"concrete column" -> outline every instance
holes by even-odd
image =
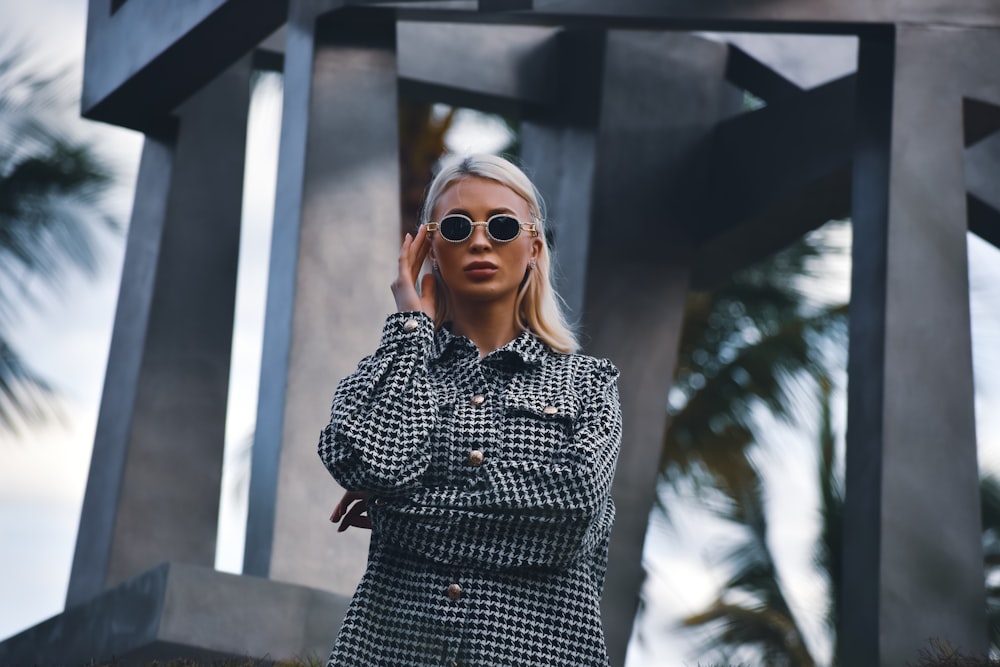
[[[369,10],[362,17],[346,10],[330,13],[318,20],[308,3],[292,3],[285,63],[285,98],[257,426],[254,448],[244,572],[351,595],[366,565],[368,533],[357,529],[338,534],[327,519],[341,492],[316,456],[319,433],[329,419],[330,400],[338,379],[352,372],[360,358],[376,349],[384,316],[395,310],[388,286],[395,274],[400,239],[399,184],[394,23]]]
[[[567,280],[560,286],[574,308],[579,306],[586,353],[612,358],[622,372],[620,384],[625,430],[613,493],[618,510],[613,536],[602,611],[612,665],[623,665],[644,575],[640,565],[649,512],[654,502],[666,412],[666,399],[673,378],[694,248],[686,229],[697,222],[698,204],[707,189],[707,165],[700,149],[719,119],[739,109],[739,96],[724,81],[727,47],[685,34],[613,31],[606,33],[570,36],[561,45],[560,62],[577,64],[572,69],[560,68],[560,81],[571,76],[579,81],[561,92],[563,115],[542,116],[526,124],[523,142],[526,165],[549,196],[549,217],[556,222],[556,251]],[[588,49],[590,71],[575,57],[563,58],[578,47]]]
[[[177,109],[178,129],[173,138],[148,138],[143,150],[109,360],[66,606],[83,603],[112,585],[167,560],[212,566],[214,562],[240,226],[246,121],[249,102],[249,59],[241,60]]]
[[[551,105],[527,107],[521,128],[522,161],[525,168],[545,199],[548,236],[553,255],[555,288],[565,302],[571,321],[579,323],[583,313],[593,205],[602,73],[606,38],[605,30],[564,30],[556,36],[556,72],[557,90]]]
[[[962,96],[995,80],[993,63],[1000,59],[1000,32],[901,25],[892,33],[863,36],[859,60],[858,133],[854,171],[854,257],[851,302],[843,600],[839,638],[841,664],[895,666],[915,661],[933,637],[971,654],[984,653],[987,647],[970,329],[962,111]]]

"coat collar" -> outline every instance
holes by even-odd
[[[484,359],[516,357],[526,365],[538,365],[549,351],[549,347],[529,330],[523,330],[514,339],[502,347],[492,352]],[[436,331],[431,350],[431,361],[438,362],[442,360],[449,354],[462,350],[479,355],[473,343],[466,337],[453,334],[449,329],[451,323],[447,323]]]

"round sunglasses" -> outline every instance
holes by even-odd
[[[464,214],[453,213],[446,216],[438,222],[426,223],[428,232],[439,232],[445,240],[455,243],[460,243],[470,238],[474,227],[479,226],[484,226],[489,237],[496,242],[505,243],[513,240],[520,234],[521,228],[529,231],[533,236],[537,236],[536,223],[523,223],[514,216],[507,214],[497,214],[490,217],[486,222],[476,222]]]

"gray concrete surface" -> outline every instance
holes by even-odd
[[[913,661],[931,638],[942,640],[968,654],[981,654],[987,646],[970,330],[962,111],[962,94],[993,79],[992,65],[1000,56],[1000,40],[996,31],[966,31],[908,26],[878,38],[863,38],[859,71],[858,136],[854,180],[854,252],[851,307],[844,563],[844,612],[839,638],[843,664],[900,665]]]
[[[256,578],[220,573],[205,567],[165,562],[114,587],[97,596],[0,643],[0,665],[35,665],[42,667],[61,665],[105,664],[115,660],[126,666],[183,659],[207,662],[246,657],[260,659],[327,658],[349,602],[348,598],[323,591]]]
[[[180,108],[177,138],[167,142],[151,139],[144,150],[104,391],[67,601],[72,606],[165,559],[209,565],[214,564],[239,241],[247,112],[249,103],[249,58],[230,68]]]
[[[265,335],[257,431],[255,439],[245,572],[351,594],[366,565],[368,533],[357,529],[339,534],[327,519],[341,492],[321,464],[316,453],[319,433],[329,420],[330,400],[338,379],[352,372],[360,359],[376,349],[384,317],[395,310],[389,286],[395,275],[400,240],[399,177],[396,107],[396,66],[392,22],[333,22],[319,26],[314,42],[307,15],[289,27],[286,61],[286,98]]]

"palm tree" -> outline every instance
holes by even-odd
[[[101,199],[113,181],[111,171],[88,143],[71,139],[54,119],[54,112],[67,109],[64,74],[40,75],[27,71],[21,49],[13,48],[0,55],[0,287],[0,432],[15,432],[22,423],[37,421],[53,414],[51,385],[26,365],[10,342],[9,331],[23,308],[36,303],[42,289],[50,292],[61,284],[72,266],[92,276],[100,264],[95,232],[99,227],[117,231],[117,224],[101,210]]]
[[[724,558],[735,572],[722,586],[716,600],[707,608],[683,619],[682,624],[689,628],[713,628],[705,646],[707,652],[720,654],[750,646],[758,650],[763,665],[811,666],[817,664],[803,640],[799,622],[784,598],[780,584],[781,578],[767,540],[766,522],[756,496],[750,497],[745,505],[733,505],[717,513],[745,531],[745,539]],[[824,609],[818,610],[831,645],[836,649],[835,638],[840,611],[843,490],[842,474],[834,462],[834,435],[830,407],[830,384],[821,385],[818,470],[820,529],[814,553],[817,574],[824,582],[828,595]],[[1000,654],[1000,478],[987,474],[980,479],[980,487],[989,642],[993,656]],[[929,656],[925,664],[987,664],[981,660],[931,661],[938,654],[949,653],[933,642],[923,653]],[[834,652],[828,664],[837,666],[838,660]]]
[[[760,664],[770,667],[813,667],[818,663],[805,640],[800,623],[784,595],[780,574],[768,542],[766,515],[761,500],[763,494],[758,492],[716,509],[718,515],[741,529],[745,537],[724,558],[734,572],[721,588],[715,601],[707,608],[683,619],[682,626],[689,628],[713,628],[704,650],[718,653],[750,647],[758,653]],[[820,386],[821,424],[819,435],[818,478],[820,501],[821,532],[815,548],[814,561],[831,594],[824,613],[825,629],[831,638],[836,630],[841,534],[840,528],[843,503],[842,482],[834,461],[835,440],[830,407],[831,382],[821,382]],[[837,664],[835,655],[830,664]]]
[[[986,586],[987,614],[991,649],[994,655],[1000,654],[1000,479],[992,475],[984,475],[980,481],[981,508],[983,528],[984,564]]]
[[[818,278],[826,261],[837,252],[821,234],[812,234],[766,260],[735,274],[727,283],[714,291],[692,293],[688,298],[677,372],[668,407],[668,423],[663,442],[661,466],[668,489],[678,490],[683,482],[692,482],[702,504],[741,530],[744,537],[725,559],[733,571],[710,607],[681,621],[684,627],[710,631],[706,649],[723,661],[752,652],[762,665],[817,665],[782,589],[779,573],[768,544],[763,482],[752,458],[753,450],[770,442],[758,416],[762,409],[791,424],[813,423],[817,415],[826,420],[823,436],[820,479],[825,513],[839,513],[839,487],[833,475],[833,436],[828,421],[832,366],[846,339],[846,303],[825,303],[810,296],[808,281]],[[832,563],[836,549],[817,554],[817,560]]]
[[[761,262],[735,274],[725,285],[711,292],[692,292],[687,301],[676,375],[668,402],[668,422],[662,447],[661,468],[668,483],[690,478],[702,488],[715,489],[736,500],[759,490],[760,478],[747,456],[754,445],[765,440],[754,411],[762,407],[791,424],[804,420],[816,413],[815,387],[828,380],[831,349],[829,341],[844,341],[846,334],[846,304],[829,305],[816,302],[808,293],[808,282],[822,271],[820,259],[836,253],[822,235],[812,234]]]
[[[765,407],[775,415],[803,426],[818,421],[817,473],[819,531],[813,554],[814,568],[828,595],[822,608],[812,610],[835,650],[841,586],[843,479],[835,454],[835,437],[831,414],[832,372],[846,350],[846,303],[811,307],[795,276],[809,271],[810,262],[831,250],[809,238],[741,274],[713,293],[695,293],[690,298],[663,454],[664,478],[675,486],[683,480],[692,480],[700,491],[702,503],[738,530],[741,538],[722,559],[730,573],[711,604],[681,620],[682,627],[703,632],[705,655],[720,662],[753,655],[755,663],[773,667],[817,665],[801,631],[805,619],[797,617],[783,592],[781,574],[769,545],[763,482],[749,455],[757,447],[768,446],[768,438],[754,417],[755,407]],[[991,647],[994,655],[1000,654],[1000,479],[985,474],[980,483],[987,607]],[[839,664],[835,652],[828,664]]]

